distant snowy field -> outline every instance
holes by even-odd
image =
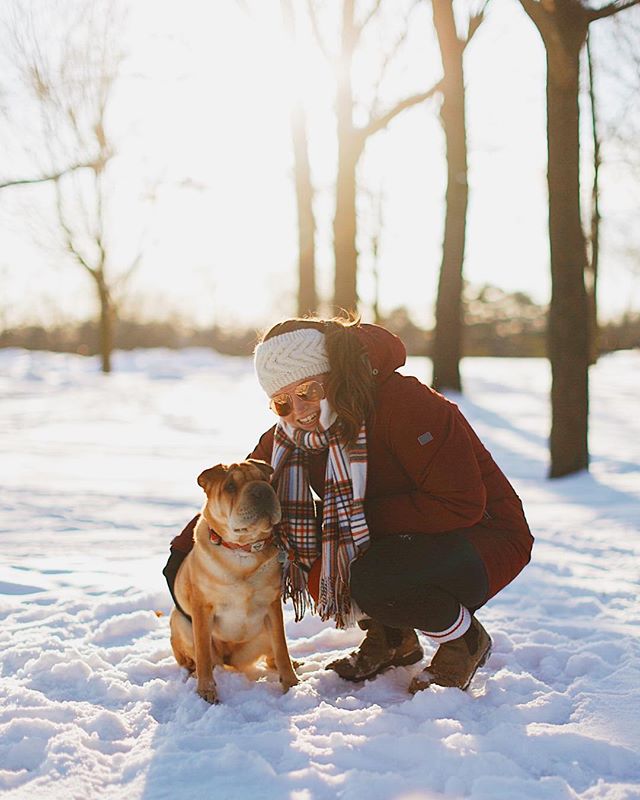
[[[248,360],[223,357],[204,350],[117,353],[113,376],[100,375],[95,358],[0,349],[0,672],[0,792],[4,798],[142,799],[411,800],[470,798],[477,800],[629,800],[640,797],[640,615],[638,600],[640,564],[640,351],[607,355],[592,371],[592,472],[552,482],[546,481],[549,377],[545,361],[477,359],[462,364],[467,393],[459,404],[522,497],[537,541],[529,568],[478,614],[494,638],[494,653],[467,693],[439,687],[410,697],[405,689],[418,666],[393,670],[371,682],[352,686],[323,668],[327,661],[358,643],[360,631],[339,632],[311,615],[296,625],[287,609],[287,631],[293,657],[303,662],[300,685],[283,696],[273,675],[263,670],[255,683],[228,671],[218,676],[222,704],[208,707],[172,658],[168,633],[169,598],[161,573],[170,540],[201,505],[197,474],[215,462],[242,458],[272,421]],[[429,381],[427,361],[413,359],[406,369]]]

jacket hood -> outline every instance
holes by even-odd
[[[363,323],[355,330],[360,342],[365,348],[369,357],[376,383],[382,383],[397,369],[405,364],[407,355],[405,346],[400,338],[381,326]]]

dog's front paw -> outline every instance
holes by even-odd
[[[281,675],[280,681],[283,689],[283,693],[286,693],[292,687],[299,683],[299,678],[294,674],[283,677]]]
[[[217,690],[215,685],[208,685],[201,687],[199,686],[197,689],[197,693],[207,702],[211,704],[218,704]]]

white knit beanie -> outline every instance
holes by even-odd
[[[254,366],[259,383],[267,395],[271,396],[287,385],[303,379],[330,371],[330,364],[326,348],[325,335],[315,328],[304,328],[277,335],[258,344],[254,353]]]

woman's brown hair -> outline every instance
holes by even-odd
[[[315,318],[292,318],[276,324],[263,335],[260,342],[288,332],[308,328],[316,329],[325,334],[327,351],[331,368],[325,389],[328,401],[335,410],[340,421],[342,437],[347,444],[354,442],[359,432],[362,422],[370,419],[374,408],[375,393],[374,382],[368,357],[365,349],[358,339],[355,330],[360,324],[360,316],[333,317],[326,320]]]

